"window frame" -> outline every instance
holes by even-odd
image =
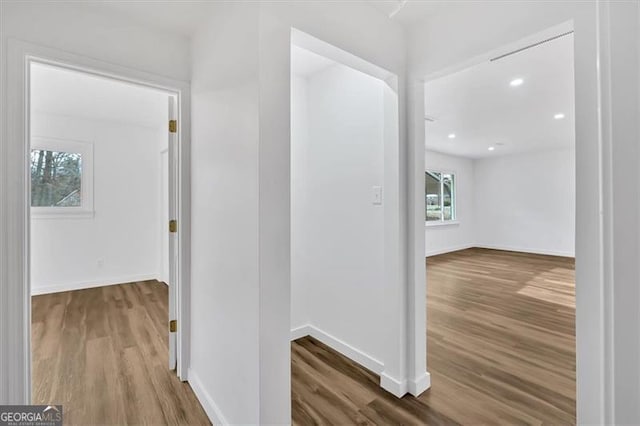
[[[31,206],[31,191],[29,191],[29,204],[32,218],[36,219],[77,218],[93,218],[94,214],[94,185],[93,181],[94,173],[93,142],[81,141],[38,136],[31,137],[31,144],[29,150],[29,159],[32,150],[45,150],[59,152],[67,152],[80,154],[82,159],[81,182],[81,205],[76,207],[57,207]],[[31,178],[29,174],[29,185],[31,188]]]
[[[425,178],[428,173],[433,174],[440,174],[440,194],[440,219],[428,221],[426,218],[426,204],[425,207],[425,226],[438,226],[455,225],[459,224],[457,213],[457,174],[455,171],[443,169],[425,169]],[[451,193],[451,219],[444,219],[444,182],[442,178],[443,175],[451,175],[453,178],[453,185]],[[426,184],[425,186],[424,195],[426,201]]]

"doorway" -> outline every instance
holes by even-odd
[[[372,383],[387,390],[390,397],[401,397],[406,391],[395,386],[407,380],[398,377],[396,367],[401,364],[403,347],[389,345],[402,331],[394,328],[403,311],[390,301],[400,299],[402,294],[401,281],[395,276],[399,231],[394,220],[399,212],[398,152],[399,148],[398,100],[395,75],[308,35],[293,30],[291,50],[291,334],[293,423],[304,423],[305,415],[311,415],[322,391],[310,392],[313,388],[325,389],[342,384],[352,392],[368,393]],[[344,423],[352,419],[350,409],[321,413],[330,423]],[[328,358],[333,359],[331,379],[314,380]],[[363,369],[367,378],[359,382],[348,377],[341,367],[351,368],[355,377]]]
[[[573,31],[562,31],[466,68],[424,82],[425,139],[425,242],[427,281],[427,359],[431,376],[442,384],[431,393],[455,391],[460,401],[470,401],[446,414],[458,423],[536,421],[554,423],[576,423],[575,252],[576,195],[574,46]],[[485,412],[477,407],[492,407]],[[473,389],[484,389],[481,395]]]
[[[39,404],[63,406],[66,421],[82,423],[105,422],[137,422],[133,414],[146,418],[155,414],[157,421],[170,420],[159,402],[148,396],[158,393],[157,383],[181,387],[180,381],[171,370],[176,370],[176,276],[177,268],[176,219],[177,183],[176,96],[170,93],[33,60],[29,69],[30,179],[32,330],[32,401]],[[137,400],[134,407],[117,395],[129,393]]]
[[[26,321],[8,324],[14,330],[15,338],[21,344],[16,344],[10,356],[17,367],[12,387],[14,395],[21,401],[32,401],[31,335],[31,284],[30,261],[31,256],[30,227],[31,191],[29,166],[31,162],[30,89],[32,64],[45,65],[161,92],[174,100],[175,106],[173,110],[176,120],[173,124],[176,156],[173,172],[176,177],[175,205],[177,228],[175,243],[177,248],[176,277],[174,289],[177,293],[175,315],[177,319],[176,335],[176,373],[180,380],[186,380],[186,367],[188,346],[188,324],[189,300],[188,296],[189,284],[188,252],[185,248],[189,246],[189,181],[188,177],[189,149],[189,84],[122,67],[17,40],[10,40],[8,52],[8,72],[15,84],[10,87],[7,94],[11,108],[8,132],[16,143],[10,145],[6,151],[7,157],[16,160],[8,163],[11,174],[24,177],[17,180],[11,188],[10,198],[15,201],[14,230],[8,237],[15,248],[16,257],[10,272],[14,282],[21,284],[10,290],[10,297],[14,302],[10,310]],[[76,211],[79,218],[90,216],[83,202]],[[167,321],[163,319],[163,331],[169,334]],[[151,191],[158,193],[159,181]],[[169,106],[165,104],[162,112],[167,113]],[[168,361],[163,367],[168,371]],[[92,264],[97,267],[98,259]],[[165,136],[168,129],[165,122]],[[153,162],[157,163],[157,153]],[[102,265],[108,264],[106,258]],[[57,120],[58,126],[63,121]],[[74,201],[72,196],[67,201]],[[154,253],[159,251],[155,246]]]

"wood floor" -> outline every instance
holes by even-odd
[[[431,374],[432,388],[417,398],[407,396],[397,399],[379,388],[379,377],[311,338],[302,338],[292,343],[292,396],[293,422],[300,425],[317,424],[345,425],[350,424],[406,425],[421,424],[501,424],[574,424],[576,420],[575,395],[575,284],[573,259],[480,249],[469,249],[427,259],[428,292],[428,369]]]
[[[310,337],[292,342],[292,421],[300,425],[322,424],[329,425],[372,424],[382,425],[453,424],[575,424],[575,330],[574,263],[572,259],[477,249],[428,258],[428,368],[431,374],[432,388],[418,398],[408,396],[398,399],[379,388],[379,377]],[[65,424],[208,424],[207,418],[188,384],[180,382],[167,367],[167,290],[164,284],[152,281],[33,297],[32,343],[34,404],[64,404]]]
[[[113,424],[117,425],[134,424],[174,425],[181,424],[211,424],[188,384],[180,382],[175,373],[168,369],[168,351],[167,318],[168,295],[166,285],[155,281],[149,281],[37,296],[32,297],[32,330],[33,404],[63,404],[64,425]]]

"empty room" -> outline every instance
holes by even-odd
[[[31,186],[31,257],[33,402],[45,404],[55,400],[62,405],[66,422],[78,424],[103,423],[136,423],[145,418],[157,423],[200,422],[206,417],[191,390],[175,376],[175,353],[170,356],[169,309],[169,287],[172,272],[169,229],[170,197],[169,95],[161,91],[67,68],[34,62],[30,66]]]
[[[556,423],[575,423],[575,166],[573,34],[567,33],[425,83],[425,132],[426,136],[425,173],[425,236],[427,260],[427,350],[432,381],[470,401],[468,406],[459,408],[453,418],[461,422],[489,422],[538,421]]]

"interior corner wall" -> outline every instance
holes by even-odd
[[[477,185],[475,193],[476,237],[476,245],[482,247],[571,257],[575,256],[575,148],[560,149],[480,159],[475,161],[474,179]]]
[[[308,98],[308,83],[305,77],[292,74],[291,79],[291,303],[291,324],[292,336],[299,330],[303,330],[311,322],[310,305],[313,301],[310,296],[310,284],[305,278],[306,270],[313,260],[304,250],[308,240],[301,238],[309,221],[301,212],[305,210],[309,199],[313,198],[313,194],[308,192],[308,184],[305,178],[309,161],[313,160],[309,153],[310,138]],[[304,269],[301,265],[307,265]]]
[[[404,153],[406,133],[404,110],[405,41],[403,28],[363,2],[313,2],[283,1],[279,2],[260,2],[260,179],[260,325],[260,422],[265,423],[287,423],[291,421],[290,365],[290,225],[290,88],[290,56],[292,27],[347,51],[398,76],[399,130],[400,152]],[[404,249],[406,242],[403,225],[405,196],[403,181],[397,181],[394,188],[399,195],[394,207],[401,232],[396,235],[398,242],[390,247],[395,251],[389,255],[398,257],[398,271],[392,270],[390,279],[386,279],[388,308],[385,315],[389,321],[381,332],[381,339],[388,343],[388,350],[394,354],[385,359],[385,368],[402,382],[406,377],[406,298]],[[404,176],[404,157],[400,155],[397,165],[399,175]]]
[[[78,289],[101,285],[132,282],[159,278],[160,268],[157,248],[160,242],[160,194],[158,189],[161,174],[157,155],[167,136],[165,129],[166,117],[158,117],[158,125],[154,127],[41,113],[31,115],[31,131],[33,136],[87,142],[93,145],[94,215],[86,218],[63,217],[53,218],[31,217],[31,276],[32,294],[37,294]]]
[[[451,224],[425,225],[425,253],[427,257],[435,255],[469,248],[475,246],[476,212],[474,201],[478,182],[474,176],[474,160],[427,150],[425,154],[425,170],[452,172],[455,176],[455,221]]]
[[[305,307],[307,325],[311,325],[315,335],[327,336],[329,343],[339,341],[370,359],[383,361],[385,340],[380,337],[383,318],[380,314],[384,309],[384,205],[375,205],[372,199],[374,186],[384,186],[384,82],[343,65],[334,65],[312,74],[302,81],[296,78],[292,87],[292,207],[291,211],[292,271],[292,328],[303,324],[298,303]],[[345,351],[343,346],[334,349]]]
[[[259,304],[258,251],[258,192],[259,92],[258,69],[258,6],[254,3],[224,3],[217,6],[216,11],[192,41],[192,123],[191,190],[192,203],[191,328],[191,355],[188,379],[213,424],[260,424],[260,397]]]

